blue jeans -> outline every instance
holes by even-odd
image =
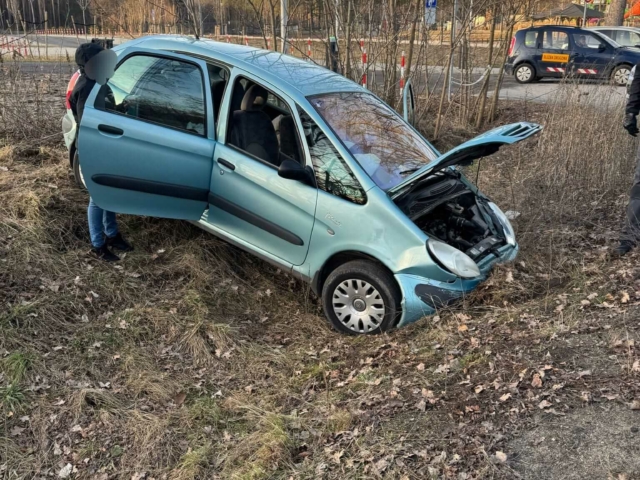
[[[95,248],[99,248],[103,246],[105,242],[103,235],[103,231],[107,237],[115,237],[118,233],[118,226],[116,220],[116,213],[105,211],[94,203],[90,197],[90,202],[88,208],[88,218],[89,228],[92,246]]]

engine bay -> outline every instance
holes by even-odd
[[[477,262],[493,251],[506,244],[505,236],[486,199],[478,195],[461,180],[461,174],[454,170],[445,170],[426,179],[395,202],[423,232],[448,244],[465,253]]]

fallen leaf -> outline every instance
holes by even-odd
[[[500,463],[505,463],[507,460],[507,456],[504,452],[500,451],[497,451],[495,455],[498,461],[502,462]]]
[[[421,392],[422,396],[425,398],[431,399],[435,397],[434,394],[434,392],[425,388],[423,388]]]
[[[502,402],[504,402],[511,398],[511,394],[509,393],[505,393],[507,394],[502,395],[499,400]]]
[[[15,427],[12,428],[11,432],[11,436],[18,436],[22,434],[24,432],[25,428],[23,428],[15,426]]]
[[[512,283],[514,280],[513,276],[513,272],[510,270],[509,270],[506,275],[505,280],[508,283]]]
[[[58,473],[58,477],[63,478],[67,478],[69,477],[71,473],[73,468],[71,464],[69,463],[63,467]]]
[[[640,410],[640,400],[636,399],[637,400],[633,400],[630,405],[631,410]]]
[[[463,325],[465,324],[458,326],[458,331],[460,332],[464,332],[468,331],[468,329],[467,325]]]
[[[425,366],[424,363],[421,363],[416,367],[418,371],[423,371],[425,370]]]
[[[542,381],[541,377],[539,373],[535,373],[533,377],[532,384],[531,382],[532,387],[537,388],[542,388]]]
[[[388,466],[388,461],[384,459],[382,459],[375,463],[376,468],[379,472],[383,472]]]
[[[636,360],[633,364],[632,367],[632,371],[636,372],[640,372],[640,360]]]
[[[542,409],[547,408],[553,405],[552,404],[552,403],[546,400],[543,400],[539,403],[538,408]]]
[[[173,398],[174,402],[177,406],[181,406],[184,402],[186,399],[186,393],[182,392],[180,392]]]
[[[629,302],[630,298],[630,297],[628,293],[629,292],[623,291],[621,297],[621,303],[625,304]]]
[[[585,370],[578,373],[578,377],[581,378],[585,376],[590,376],[592,374],[591,370]]]

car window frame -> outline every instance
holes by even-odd
[[[212,104],[211,91],[204,86],[208,84],[208,72],[204,72],[202,66],[197,62],[187,58],[172,55],[171,52],[160,52],[144,50],[134,50],[123,56],[118,62],[114,71],[115,72],[125,64],[127,60],[135,56],[145,56],[178,61],[190,64],[199,69],[202,83],[204,111],[204,133],[202,134],[167,125],[149,120],[124,114],[98,106],[98,99],[102,85],[97,91],[96,97],[93,102],[93,108],[102,112],[119,116],[129,119],[187,134],[196,136],[200,138],[211,138],[209,134],[210,130],[210,123],[208,117]],[[147,71],[142,76],[139,81],[134,84],[132,91],[142,82],[146,81]],[[213,138],[215,141],[215,128],[213,128]]]
[[[233,88],[237,80],[245,79],[260,85],[270,93],[278,97],[286,103],[294,120],[299,150],[303,158],[300,164],[304,167],[309,166],[313,167],[311,163],[310,153],[302,135],[303,131],[301,121],[295,107],[296,103],[285,93],[270,83],[238,67],[232,67],[230,74],[229,84],[232,88],[225,88],[225,92],[223,98],[221,108],[224,109],[219,112],[219,120],[224,115],[224,120],[219,121],[218,142],[235,151],[246,156],[251,159],[270,167],[278,171],[278,167],[243,150],[229,143],[228,138],[230,122],[230,106],[233,94]]]
[[[305,137],[304,146],[309,152],[309,159],[311,163],[310,167],[313,173],[317,189],[337,198],[358,206],[364,206],[368,204],[368,191],[347,158],[343,154],[334,141],[328,133],[327,129],[331,134],[336,135],[333,130],[324,120],[311,104],[309,104],[309,108],[305,108],[297,102],[296,105],[296,114],[298,108],[304,112],[317,126],[320,129],[336,152],[339,155],[340,159],[346,168],[358,183],[363,194],[364,202],[360,203],[354,202],[346,198],[338,196],[319,187],[315,168],[307,142]],[[324,129],[322,123],[318,122],[309,112],[310,109],[322,119],[324,124]],[[341,140],[336,136],[341,144],[342,144]],[[306,98],[312,98],[312,96]],[[361,169],[362,167],[358,164]]]

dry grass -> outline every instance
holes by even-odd
[[[184,479],[357,478],[515,478],[512,461],[502,464],[492,460],[497,449],[516,456],[518,446],[504,443],[529,425],[545,398],[559,415],[583,407],[582,391],[588,391],[599,402],[629,403],[640,391],[633,366],[638,356],[628,340],[637,340],[638,273],[634,260],[610,264],[602,255],[602,248],[612,244],[624,200],[634,145],[612,126],[620,111],[579,103],[575,119],[588,113],[594,126],[586,138],[570,128],[559,103],[548,108],[508,105],[501,114],[533,116],[547,126],[544,135],[482,163],[479,184],[503,206],[522,212],[516,224],[524,247],[518,263],[502,267],[462,304],[393,334],[363,338],[343,337],[329,330],[307,288],[275,269],[202,232],[185,222],[121,216],[119,225],[136,247],[116,268],[88,258],[87,194],[74,186],[65,155],[59,147],[43,146],[31,151],[7,145],[0,152],[0,202],[0,442],[0,472],[8,478],[56,475],[67,462],[78,468],[78,478],[129,478],[146,473],[147,477]],[[531,387],[531,375],[541,369],[545,374],[542,388]]]

